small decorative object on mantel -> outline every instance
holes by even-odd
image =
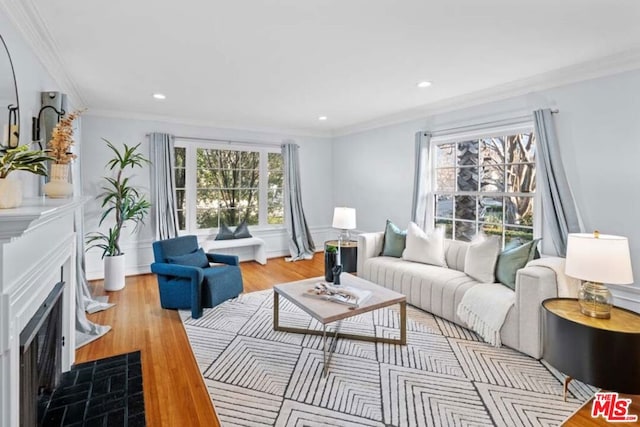
[[[16,208],[22,204],[22,182],[19,180],[14,180],[6,178],[11,172],[20,170],[30,172],[37,175],[47,176],[47,172],[44,165],[47,160],[53,160],[44,151],[38,150],[29,150],[27,145],[24,145],[13,148],[0,150],[0,209]]]
[[[51,180],[43,186],[43,190],[46,195],[51,198],[66,198],[71,196],[73,192],[73,187],[69,180],[69,163],[78,157],[70,151],[74,143],[73,136],[73,122],[83,111],[76,111],[61,119],[52,131],[52,136],[49,142],[47,151],[54,158],[54,162],[51,166],[50,175]]]

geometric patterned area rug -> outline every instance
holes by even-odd
[[[507,347],[497,348],[483,342],[478,336],[466,329],[413,307],[407,306],[407,346],[339,339],[327,375],[323,376],[322,337],[273,331],[273,290],[245,294],[206,311],[200,319],[191,319],[189,310],[180,312],[192,349],[221,422],[223,426],[415,426],[558,426],[597,390],[575,380],[571,382],[567,402],[563,402],[563,375],[548,365]],[[340,331],[394,337],[398,336],[399,313],[394,307],[363,314],[343,321]],[[280,324],[321,330],[321,325],[288,301],[280,298]]]

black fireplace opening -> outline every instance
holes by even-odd
[[[38,401],[43,394],[50,393],[58,386],[62,371],[62,346],[64,346],[64,337],[62,333],[62,315],[63,301],[61,297],[64,290],[65,283],[61,281],[56,284],[53,289],[20,334],[20,371],[19,376],[20,388],[19,405],[21,426],[38,426]]]

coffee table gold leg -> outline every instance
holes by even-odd
[[[406,301],[405,303],[404,301],[400,303],[400,344],[402,345],[406,345],[407,326],[406,317],[407,317],[406,312]]]
[[[323,376],[326,377],[328,372],[327,348],[327,347],[326,326],[327,325],[323,325]]]
[[[273,308],[274,312],[273,313],[273,329],[275,330],[279,330],[279,295],[276,291],[272,294],[274,295]]]
[[[567,399],[567,396],[569,384],[572,380],[573,378],[569,376],[566,376],[564,380],[563,387],[563,394],[564,400],[566,403]]]

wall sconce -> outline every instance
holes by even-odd
[[[48,105],[41,107],[38,113],[37,117],[32,117],[32,143],[35,144],[37,143],[41,151],[43,149],[41,135],[41,127],[42,113],[47,109],[52,109],[57,115],[57,119],[59,123],[61,117],[67,113],[63,110],[65,109],[57,110],[54,106]]]
[[[2,148],[14,148],[18,146],[19,140],[19,129],[18,125],[17,118],[18,107],[11,104],[7,107],[9,112],[8,115],[8,122],[4,127],[2,136],[3,140]]]

